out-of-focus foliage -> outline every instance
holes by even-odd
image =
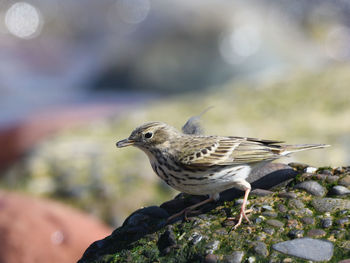
[[[346,66],[338,66],[318,72],[297,72],[272,83],[261,80],[235,84],[228,83],[221,92],[195,93],[154,101],[148,105],[138,108],[129,109],[116,117],[100,121],[61,133],[41,143],[25,158],[7,172],[2,184],[10,188],[19,188],[33,193],[62,199],[100,216],[110,223],[119,224],[131,212],[143,205],[159,204],[176,193],[159,180],[153,172],[144,153],[132,147],[120,149],[115,148],[116,141],[126,138],[135,127],[147,121],[157,120],[166,122],[180,129],[188,118],[201,112],[209,106],[215,106],[202,117],[205,134],[232,135],[258,137],[268,139],[285,140],[289,143],[323,143],[332,144],[331,148],[296,154],[282,162],[300,161],[317,166],[334,166],[349,163],[350,149],[350,109],[349,98],[350,68]]]

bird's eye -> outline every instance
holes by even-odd
[[[153,133],[152,132],[148,132],[144,134],[144,137],[147,139],[151,138],[153,135]]]

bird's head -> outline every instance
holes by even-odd
[[[120,148],[132,145],[137,147],[143,150],[149,150],[156,147],[159,148],[163,147],[167,147],[170,145],[170,141],[178,137],[181,134],[176,129],[164,123],[160,122],[148,122],[136,128],[127,139],[122,140],[117,142],[117,147]]]

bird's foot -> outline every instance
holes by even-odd
[[[234,225],[233,229],[237,229],[241,224],[243,220],[243,217],[248,223],[249,224],[250,224],[250,220],[248,219],[247,214],[251,213],[254,210],[250,209],[246,210],[244,208],[244,210],[242,209],[238,218],[238,223]],[[232,220],[236,221],[237,219],[237,218],[233,217],[230,217],[226,219],[228,220]]]

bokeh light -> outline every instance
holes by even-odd
[[[36,37],[40,34],[43,23],[42,17],[38,9],[32,5],[28,3],[24,2],[17,2],[10,7],[7,11],[5,17],[5,24],[8,31],[15,36],[24,39],[28,39]]]

